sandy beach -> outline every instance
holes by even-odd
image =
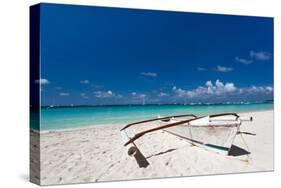
[[[231,150],[231,155],[226,157],[203,149],[192,145],[186,140],[161,130],[142,137],[136,143],[141,153],[133,157],[128,156],[120,135],[120,129],[125,125],[103,126],[99,126],[92,128],[43,133],[40,134],[40,145],[31,144],[31,155],[35,155],[40,147],[41,152],[40,159],[32,158],[34,159],[31,163],[31,171],[37,168],[32,168],[40,161],[41,175],[40,185],[56,184],[111,181],[140,179],[203,175],[263,171],[273,171],[273,110],[239,114],[253,117],[254,121],[242,123],[241,132],[249,132],[253,134],[242,134],[247,144],[246,146],[240,135],[236,137]],[[31,131],[31,141],[36,139],[39,134]],[[30,177],[39,180],[39,177]]]

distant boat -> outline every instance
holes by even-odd
[[[49,105],[47,108],[47,109],[52,108],[55,106],[53,105]]]
[[[185,139],[195,145],[209,150],[209,149],[225,155],[228,155],[233,142],[236,136],[239,132],[242,122],[247,121],[251,121],[254,119],[251,117],[241,117],[235,113],[227,113],[223,114],[217,114],[205,116],[198,117],[192,114],[181,115],[164,117],[160,117],[153,119],[145,120],[128,124],[123,128],[121,130],[121,135],[125,143],[124,146],[128,147],[128,155],[135,155],[138,149],[134,141],[149,133],[159,130],[163,130],[167,132],[175,135]],[[128,134],[134,131],[133,130],[127,131],[135,125],[146,123],[150,123],[151,122],[157,122],[158,126],[139,132],[132,135]]]

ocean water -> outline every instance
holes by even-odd
[[[151,105],[117,106],[103,106],[81,107],[55,107],[51,108],[41,107],[41,120],[40,129],[41,131],[52,130],[66,129],[77,128],[81,128],[91,126],[103,126],[113,124],[125,124],[136,121],[150,118],[154,118],[159,115],[166,116],[184,114],[193,114],[198,116],[203,115],[219,113],[231,112],[235,112],[237,113],[255,111],[265,110],[269,110],[273,109],[273,103],[263,103],[261,104],[238,104],[194,105]],[[33,125],[31,123],[31,128],[36,129]]]

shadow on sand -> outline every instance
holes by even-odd
[[[150,165],[149,164],[149,163],[144,156],[138,149],[137,151],[134,157],[135,157],[136,160],[140,168],[145,168]]]
[[[135,157],[136,160],[140,168],[145,168],[149,166],[149,162],[146,160],[154,156],[162,155],[163,154],[173,151],[177,149],[171,149],[164,152],[161,152],[150,156],[146,158],[142,153],[138,150],[134,157]],[[250,154],[250,152],[242,148],[235,145],[232,145],[228,155],[236,157]]]
[[[250,154],[250,152],[246,150],[235,145],[232,145],[232,146],[230,150],[228,155],[231,156],[236,156],[234,157],[246,155]]]

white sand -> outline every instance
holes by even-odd
[[[66,131],[41,134],[40,144],[41,150],[41,185],[55,184],[78,183],[106,181],[169,177],[232,173],[262,171],[269,171],[273,170],[273,111],[262,111],[243,114],[254,118],[253,122],[242,123],[241,131],[251,132],[257,135],[242,135],[246,141],[250,151],[250,155],[243,155],[243,151],[248,150],[246,145],[242,141],[239,135],[235,138],[233,154],[239,156],[223,156],[192,145],[184,139],[175,136],[163,131],[157,131],[141,138],[136,143],[143,155],[144,156],[129,157],[126,150],[123,146],[123,142],[120,136],[120,128],[124,126],[109,126]],[[36,146],[32,145],[32,150],[36,151]],[[32,133],[32,137],[36,137],[36,134]],[[34,165],[32,161],[31,167]]]

